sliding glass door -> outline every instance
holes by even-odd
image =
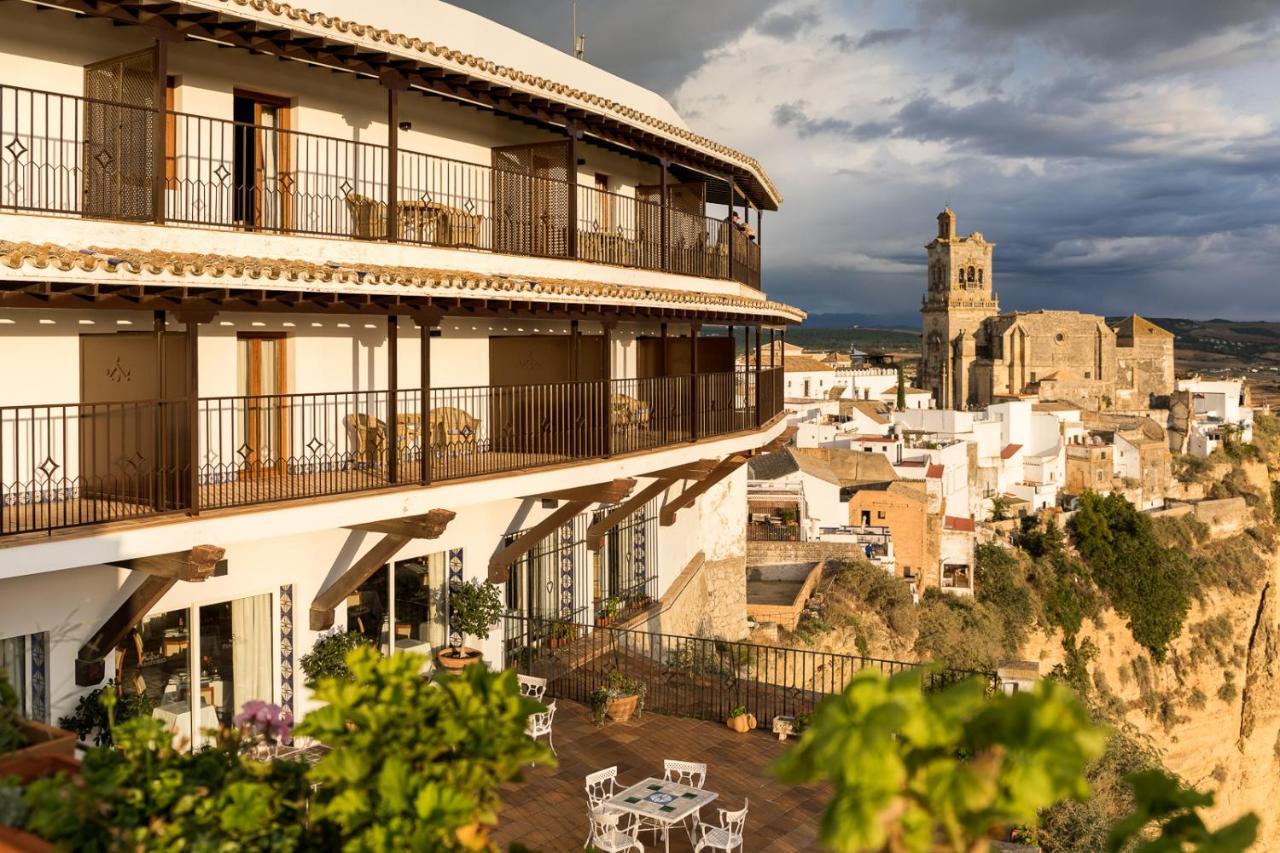
[[[205,730],[231,725],[236,712],[249,700],[272,701],[274,679],[273,610],[271,594],[262,595],[150,614],[117,651],[117,682],[121,691],[141,698],[153,717],[163,720],[174,735],[175,744],[187,749],[205,743]]]
[[[447,553],[441,552],[380,567],[347,598],[347,630],[360,633],[385,655],[393,650],[410,650],[428,654],[446,644],[448,639],[447,578]]]

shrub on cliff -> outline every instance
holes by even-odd
[[[860,561],[828,561],[825,574],[838,590],[863,603],[880,617],[888,628],[900,637],[910,637],[917,629],[917,617],[910,590],[904,581],[871,564]]]
[[[955,596],[931,589],[926,592],[919,607],[919,628],[914,649],[922,658],[943,663],[947,666],[962,669],[995,671],[1001,659],[1008,656],[1004,644],[1004,628],[999,614],[993,606],[972,599]]]

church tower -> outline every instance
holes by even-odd
[[[976,354],[976,335],[984,320],[999,313],[998,301],[993,289],[992,255],[995,244],[987,242],[979,231],[962,238],[957,235],[955,213],[948,207],[938,214],[938,235],[926,246],[928,265],[926,293],[922,303],[922,357],[919,373],[919,385],[931,392],[938,408],[964,409],[975,401],[971,370]]]

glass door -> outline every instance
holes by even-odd
[[[288,446],[287,427],[289,418],[286,336],[282,333],[239,333],[237,337],[238,393],[243,398],[243,466],[242,473],[249,476],[284,475],[287,471]]]
[[[399,650],[428,654],[448,643],[447,553],[441,552],[418,558],[381,566],[347,598],[347,630],[361,634],[384,655]]]

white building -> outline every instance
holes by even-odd
[[[8,368],[0,388],[0,657],[21,689],[24,714],[54,721],[107,676],[148,695],[182,735],[230,718],[247,699],[269,699],[300,715],[309,703],[297,662],[330,625],[362,632],[382,648],[438,649],[450,635],[449,583],[468,578],[500,584],[511,617],[475,644],[493,664],[538,638],[530,620],[562,617],[588,623],[601,600],[655,601],[687,566],[742,578],[747,459],[783,433],[781,365],[734,366],[733,326],[763,345],[803,315],[760,291],[760,245],[724,221],[730,203],[754,224],[781,199],[753,158],[693,133],[662,97],[503,27],[435,0],[316,0],[314,14],[280,5],[197,0],[164,6],[133,0],[87,4],[7,2],[0,14],[0,354]],[[731,636],[745,616],[717,612]]]
[[[1251,444],[1253,436],[1253,411],[1247,400],[1244,381],[1240,379],[1218,380],[1206,380],[1198,378],[1177,380],[1177,391],[1190,395],[1189,427],[1186,431],[1186,452],[1199,456],[1208,456],[1228,441]]]

